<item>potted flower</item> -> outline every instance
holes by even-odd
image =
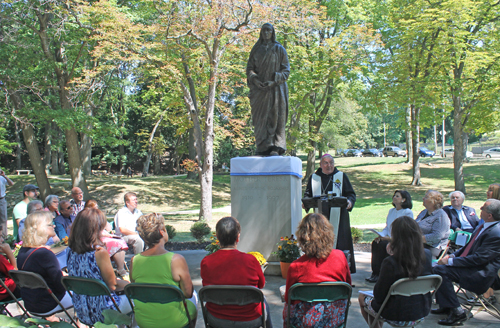
[[[268,265],[267,261],[264,257],[260,252],[248,252],[247,254],[253,255],[258,261],[261,266],[263,272],[264,272]]]
[[[280,266],[282,274],[282,277],[286,279],[287,274],[290,264],[300,256],[300,250],[297,244],[297,241],[292,234],[290,237],[286,236],[280,238],[280,240],[277,244],[278,248],[276,252],[273,252],[273,254],[277,255],[280,261]]]

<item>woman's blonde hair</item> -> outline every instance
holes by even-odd
[[[142,215],[137,221],[137,226],[136,228],[139,235],[143,240],[147,246],[151,248],[157,244],[163,237],[159,230],[166,231],[166,228],[164,224],[165,219],[161,214],[155,213],[150,213],[152,214]]]
[[[49,237],[47,229],[47,226],[53,222],[53,217],[51,212],[47,211],[37,211],[30,214],[26,217],[25,222],[24,232],[22,236],[23,247],[36,247],[40,246],[45,245]]]
[[[492,191],[492,195],[491,198],[494,199],[500,200],[500,184],[496,183],[494,183],[489,186],[488,190],[490,190]]]
[[[302,250],[307,256],[312,258],[315,257],[321,259],[327,258],[333,248],[334,236],[333,228],[324,215],[314,213],[310,213],[303,218],[296,232],[298,244],[299,244]]]

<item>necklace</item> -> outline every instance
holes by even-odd
[[[237,248],[235,247],[223,247],[225,248],[220,248],[220,250],[234,250]]]
[[[328,182],[328,184],[323,188],[322,186],[322,195],[326,194],[326,190],[327,191],[330,184],[333,180],[333,175],[332,175]]]

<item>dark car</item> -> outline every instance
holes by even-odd
[[[381,157],[381,153],[376,149],[367,149],[363,152],[363,156],[366,157]]]
[[[346,154],[345,156],[348,157],[360,157],[362,156],[362,152],[356,149],[349,149]]]
[[[419,156],[422,157],[431,157],[435,156],[435,152],[425,147],[420,147],[419,150]]]

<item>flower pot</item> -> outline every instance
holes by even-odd
[[[286,279],[289,267],[290,267],[291,263],[284,262],[280,262],[280,266],[281,272],[283,278]]]

